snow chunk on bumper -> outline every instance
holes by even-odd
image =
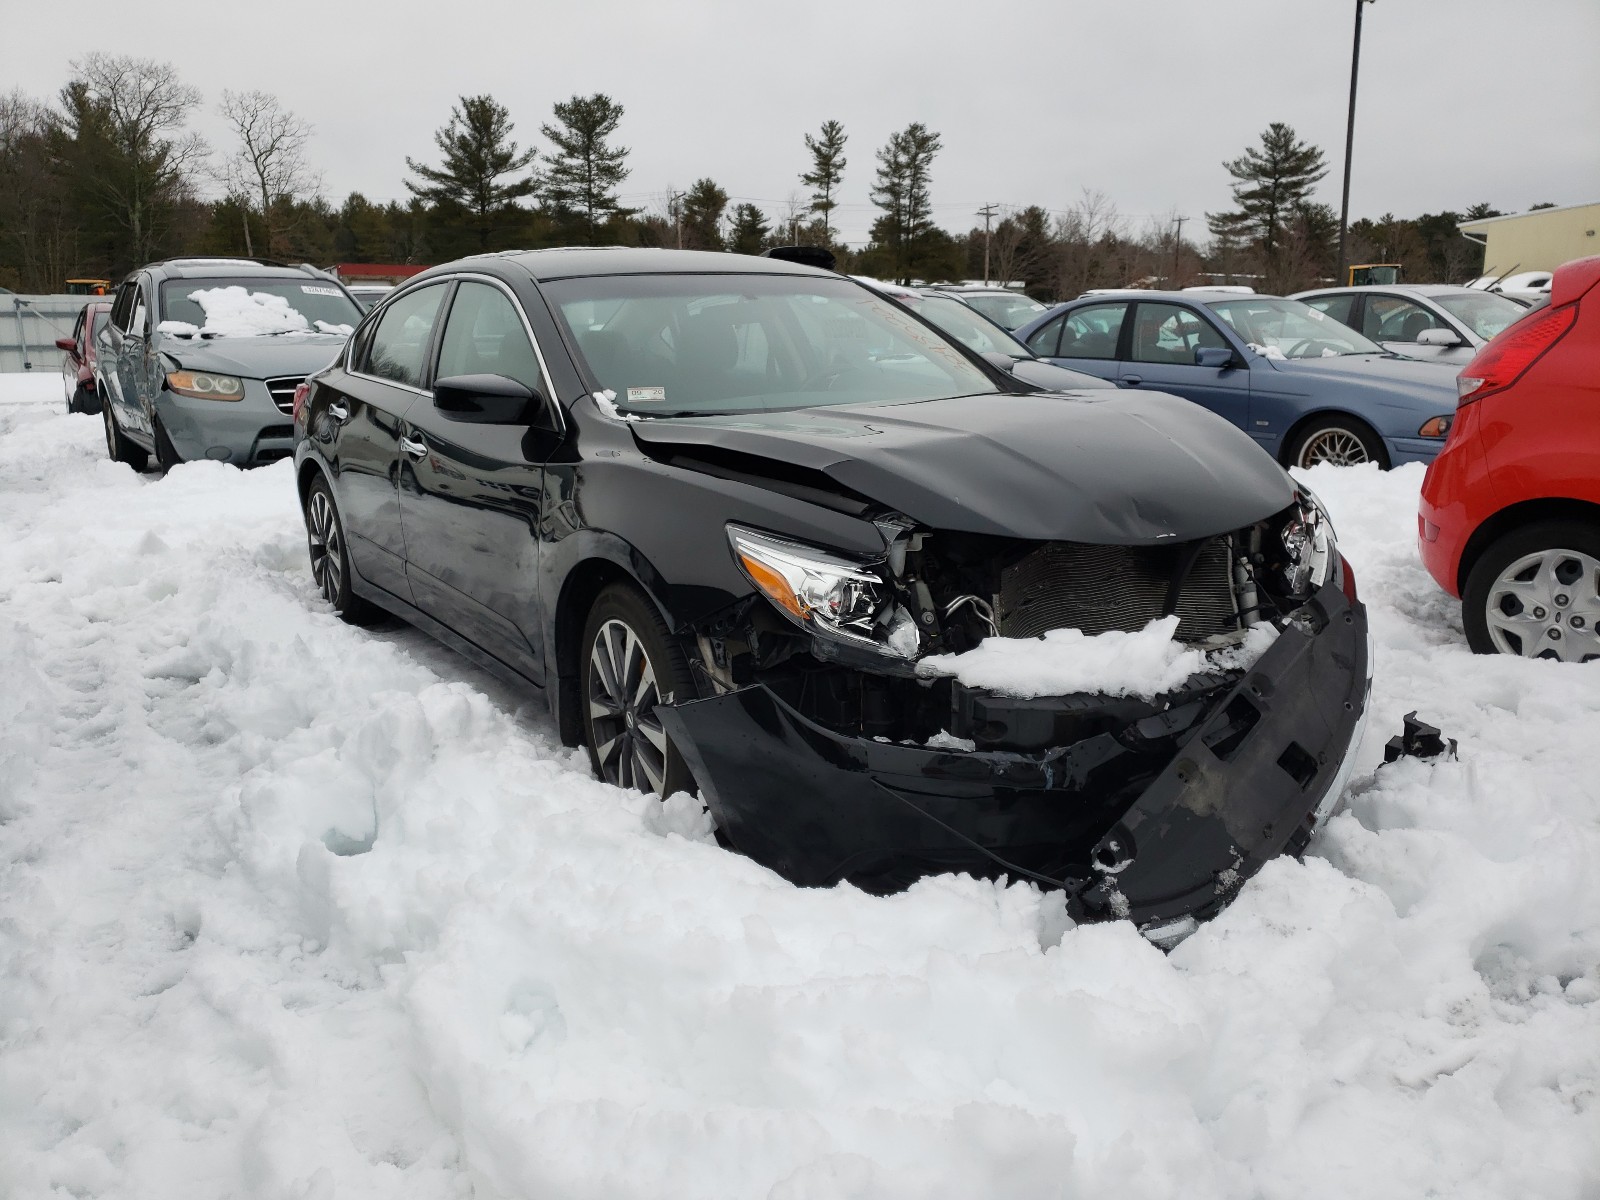
[[[1152,698],[1180,687],[1191,675],[1251,667],[1277,636],[1277,630],[1266,623],[1250,627],[1242,643],[1213,652],[1174,640],[1179,618],[1174,615],[1152,620],[1144,629],[1132,632],[1112,631],[1090,636],[1077,629],[1057,629],[1035,638],[988,637],[974,649],[961,654],[931,656],[918,664],[918,673],[926,677],[952,676],[965,686],[1015,698],[1091,693],[1117,697]]]

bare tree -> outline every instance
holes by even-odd
[[[1124,268],[1119,252],[1126,224],[1110,197],[1101,191],[1084,188],[1078,202],[1058,219],[1055,232],[1058,246],[1057,293],[1069,298],[1096,286],[1119,285],[1127,281],[1118,277]]]
[[[137,262],[152,258],[164,230],[162,226],[189,191],[189,173],[203,161],[209,149],[199,134],[183,130],[191,111],[200,103],[200,91],[181,82],[171,63],[96,52],[70,64],[75,74],[62,96],[70,131],[78,143],[96,142],[99,160],[78,164],[94,173],[86,180],[116,221],[127,229],[131,254]]]
[[[274,213],[287,208],[292,200],[320,190],[321,176],[308,165],[305,153],[313,127],[281,106],[275,96],[262,91],[236,92],[224,90],[219,110],[238,140],[238,148],[222,162],[218,175],[231,194],[244,198],[246,205],[257,205],[267,232],[269,254],[280,248],[283,232]],[[247,252],[253,253],[247,221],[245,230]]]

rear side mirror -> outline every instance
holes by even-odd
[[[543,399],[538,392],[509,377],[492,374],[476,374],[451,377],[437,380],[434,385],[434,403],[439,412],[448,419],[465,422],[501,425],[528,425]]]
[[[1453,332],[1442,328],[1432,328],[1421,331],[1416,337],[1416,344],[1424,346],[1447,347],[1454,347],[1462,344],[1462,339]]]
[[[1224,347],[1209,347],[1201,346],[1194,349],[1194,361],[1196,365],[1204,367],[1225,368],[1234,365],[1234,354],[1231,349]]]
[[[73,338],[68,337],[55,339],[55,344],[56,348],[61,351],[71,353],[76,351],[76,343]]]

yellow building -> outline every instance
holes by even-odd
[[[1600,254],[1600,202],[1538,210],[1462,223],[1457,227],[1466,236],[1485,245],[1484,270],[1490,274],[1503,274],[1511,272],[1550,271],[1570,260]]]

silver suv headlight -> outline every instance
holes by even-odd
[[[818,636],[901,658],[914,658],[921,642],[911,617],[895,600],[894,592],[884,577],[868,566],[837,557],[821,549],[781,539],[730,523],[727,528],[731,552],[747,579],[793,623]]]

